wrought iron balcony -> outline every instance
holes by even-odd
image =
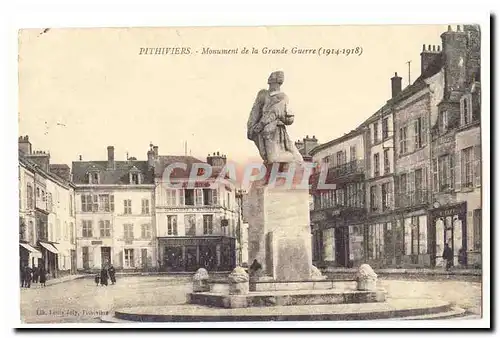
[[[395,204],[396,208],[404,208],[418,206],[429,203],[428,189],[422,189],[411,192],[401,193],[396,194]]]
[[[362,160],[356,160],[347,163],[328,168],[328,177],[333,179],[342,177],[354,174],[363,174],[365,169],[364,161]]]

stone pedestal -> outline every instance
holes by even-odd
[[[357,290],[362,291],[373,291],[377,290],[377,281],[378,277],[371,267],[367,264],[362,264],[359,268],[356,276],[357,286]]]
[[[256,259],[261,264],[266,275],[272,277],[278,281],[295,280],[307,280],[311,279],[312,263],[311,237],[309,213],[309,191],[306,189],[292,188],[284,186],[271,186],[264,180],[254,182],[249,192],[248,205],[249,237],[249,261]]]
[[[249,293],[249,277],[243,268],[237,266],[233,271],[228,277],[229,285],[229,295],[244,295]]]
[[[197,271],[193,277],[193,292],[206,292],[210,291],[210,285],[208,284],[209,276],[209,275],[206,269],[201,268],[197,270]]]

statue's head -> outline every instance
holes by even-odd
[[[283,84],[284,80],[284,72],[282,71],[276,71],[271,73],[268,79],[268,84],[271,84],[276,83],[280,85]]]

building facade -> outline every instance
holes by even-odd
[[[159,156],[155,163],[155,214],[158,245],[158,258],[161,269],[165,271],[195,271],[199,268],[205,268],[209,271],[225,271],[232,270],[236,263],[236,242],[238,235],[240,207],[236,200],[236,188],[235,183],[228,179],[223,181],[217,180],[218,175],[226,163],[226,157],[217,153],[208,156],[206,163],[190,156]],[[207,164],[212,167],[212,174],[210,178],[197,181],[190,180],[189,175],[194,166],[199,166],[196,170],[200,170],[202,164]],[[175,170],[168,175],[164,174],[166,169],[175,163],[185,164],[186,170]]]
[[[366,164],[366,148],[367,128],[359,128],[339,138],[315,147],[311,152],[313,162],[323,167],[326,174],[324,183],[335,185],[334,189],[313,188],[312,193],[313,198],[311,214],[311,220],[313,247],[313,263],[318,266],[326,267],[331,266],[337,266],[350,267],[359,263],[364,258],[363,227],[366,216],[366,197],[365,186]],[[319,180],[320,173],[315,173],[311,178],[315,181]],[[314,183],[312,187],[318,187]]]
[[[333,213],[338,217],[342,213],[331,208],[332,203],[337,204],[338,194],[331,192],[313,192],[314,200],[311,215],[314,259],[319,266],[349,266],[365,262],[378,267],[434,267],[442,265],[442,255],[445,243],[449,244],[454,253],[454,266],[481,266],[481,230],[482,226],[481,187],[480,80],[480,34],[478,26],[464,25],[441,34],[442,45],[436,46],[424,46],[421,55],[421,75],[410,85],[402,90],[401,79],[397,74],[392,78],[392,96],[386,104],[351,133],[315,148],[311,152],[314,162],[334,168],[345,161],[347,150],[358,136],[364,135],[364,150],[362,175],[356,177],[347,175],[348,179],[361,179],[365,192],[363,213],[357,213],[358,220],[340,218],[340,223],[347,227],[349,231],[327,230],[334,221]],[[336,182],[341,189],[345,174],[334,174],[328,169],[328,180]],[[349,260],[338,257],[339,246]],[[353,247],[361,248],[352,252]]]
[[[367,149],[366,194],[366,202],[367,216],[363,234],[364,238],[364,260],[373,267],[396,265],[401,255],[401,249],[398,245],[395,231],[397,218],[395,213],[394,184],[395,156],[394,149],[394,123],[392,106],[387,104],[364,123],[369,129],[367,140],[368,145]],[[401,78],[396,75],[392,79],[393,95],[397,95],[401,90]]]
[[[107,148],[108,157],[107,161],[75,161],[72,165],[73,181],[75,185],[76,238],[77,246],[77,264],[78,270],[85,271],[95,270],[112,265],[119,270],[138,270],[143,271],[155,268],[156,262],[154,224],[154,182],[153,178],[154,166],[154,155],[153,150],[148,150],[148,161],[140,161],[133,157],[129,157],[124,161],[115,161],[113,145]]]
[[[20,231],[20,257],[22,266],[28,265],[32,267],[44,267],[45,271],[53,278],[63,275],[76,272],[76,251],[74,235],[75,225],[75,218],[73,205],[74,193],[74,187],[69,179],[69,168],[65,165],[56,165],[50,164],[50,154],[42,151],[33,151],[28,136],[20,136],[19,141],[19,198],[20,224],[22,231]]]

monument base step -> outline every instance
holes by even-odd
[[[187,302],[191,304],[203,305],[211,307],[228,308],[268,307],[277,306],[317,305],[324,304],[372,303],[385,301],[385,290],[369,291],[345,290],[295,290],[293,291],[267,291],[253,292],[243,295],[231,295],[227,294],[210,292],[190,293],[187,296]]]
[[[430,299],[418,299],[389,299],[385,302],[377,303],[355,304],[319,305],[285,306],[277,306],[262,308],[237,308],[233,309],[221,308],[212,308],[193,304],[158,306],[148,306],[118,309],[113,315],[101,317],[101,322],[114,323],[163,322],[222,322],[245,321],[334,321],[357,320],[418,319],[462,318],[454,315],[460,315],[464,310],[453,307],[447,302]]]

